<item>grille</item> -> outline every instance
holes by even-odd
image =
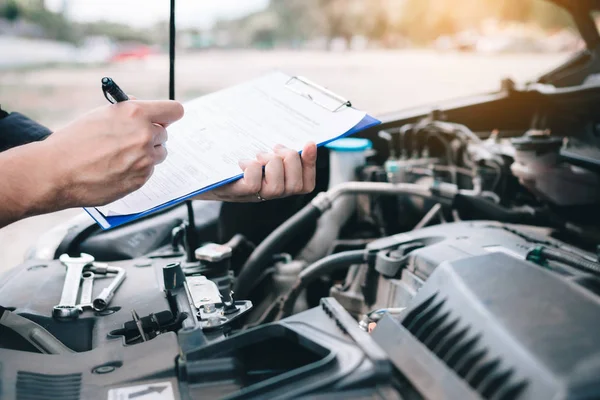
[[[481,343],[481,336],[466,325],[460,322],[460,318],[452,316],[452,312],[445,309],[445,299],[440,299],[437,292],[408,313],[402,321],[402,325],[470,386],[475,391],[485,399],[502,400],[517,400],[527,384],[523,381],[517,381],[514,376],[514,368],[502,368],[500,358],[493,355]]]
[[[17,395],[17,400],[79,400],[81,387],[81,374],[55,375],[50,375],[33,373],[18,371],[16,389]]]

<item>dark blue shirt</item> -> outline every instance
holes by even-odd
[[[9,113],[3,110],[0,105],[0,151],[4,151],[14,147],[33,142],[43,140],[51,134],[50,130],[25,116],[17,112],[13,112]]]

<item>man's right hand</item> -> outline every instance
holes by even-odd
[[[42,156],[50,167],[48,181],[60,190],[51,195],[54,201],[61,203],[61,208],[105,205],[120,198],[141,187],[152,175],[155,165],[161,163],[167,157],[167,151],[164,145],[167,140],[167,133],[165,127],[181,118],[184,112],[181,104],[174,101],[144,101],[133,100],[98,108],[94,110],[54,133],[44,141],[39,143]]]

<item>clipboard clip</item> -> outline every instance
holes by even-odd
[[[310,100],[314,103],[326,109],[331,112],[336,112],[345,107],[352,107],[351,102],[323,87],[314,83],[303,77],[299,76],[293,76],[286,83],[286,87],[290,90]],[[325,95],[328,99],[332,100],[331,104],[325,104],[325,102],[319,100],[307,90],[302,90],[296,87],[299,83],[315,90],[321,94]]]

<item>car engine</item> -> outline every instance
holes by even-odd
[[[590,399],[600,397],[600,156],[600,125],[592,118],[596,96],[573,96],[573,89],[528,88],[531,99],[545,99],[543,111],[536,112],[526,129],[474,128],[451,120],[440,110],[415,118],[395,121],[359,138],[341,139],[319,150],[318,188],[311,196],[247,205],[200,202],[173,209],[116,230],[100,231],[86,220],[77,221],[40,239],[27,261],[0,279],[0,388],[3,398],[34,399],[93,399],[200,398],[245,398],[520,399]],[[66,299],[64,289],[73,270],[75,293]]]

